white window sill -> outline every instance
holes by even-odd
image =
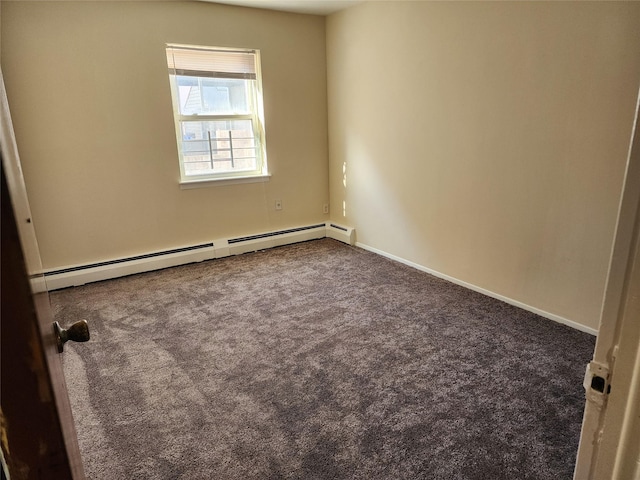
[[[180,181],[180,189],[191,189],[236,184],[255,183],[268,182],[271,175],[269,174],[263,174],[261,175],[242,176],[211,179],[197,179]]]

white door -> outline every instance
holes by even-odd
[[[574,480],[640,480],[640,252],[640,133],[638,129],[638,117],[639,97],[631,142],[623,191],[598,335],[593,360],[589,365],[584,379],[587,398]]]

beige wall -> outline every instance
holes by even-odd
[[[322,212],[330,183],[332,220],[354,226],[361,243],[593,329],[597,327],[640,74],[640,3],[572,2],[370,2],[328,17],[326,35],[330,161],[327,152],[327,95],[324,18],[192,2],[2,2],[0,8],[1,60],[45,268],[55,268],[326,220]],[[261,48],[270,183],[179,190],[179,172],[164,51],[165,42]],[[274,211],[274,199],[282,199],[284,210]]]
[[[640,3],[543,2],[371,2],[330,16],[327,23],[330,183],[332,220],[355,226],[359,242],[560,317],[597,329],[640,78]]]
[[[325,221],[322,208],[328,201],[325,18],[193,2],[1,2],[1,61],[44,267],[54,268],[200,243],[227,237]],[[235,185],[185,190],[178,188],[179,169],[164,46],[173,43],[257,48],[261,50],[268,157],[271,180],[267,183]],[[283,211],[274,210],[274,199],[282,200]]]

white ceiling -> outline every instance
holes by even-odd
[[[365,0],[202,0],[215,3],[219,3],[258,8],[277,10],[298,13],[321,15],[327,15],[360,3]]]

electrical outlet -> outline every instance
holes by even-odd
[[[275,210],[282,210],[282,204],[281,200],[275,200]]]
[[[329,212],[329,204],[324,204],[323,207],[323,212],[324,214],[328,214]]]

